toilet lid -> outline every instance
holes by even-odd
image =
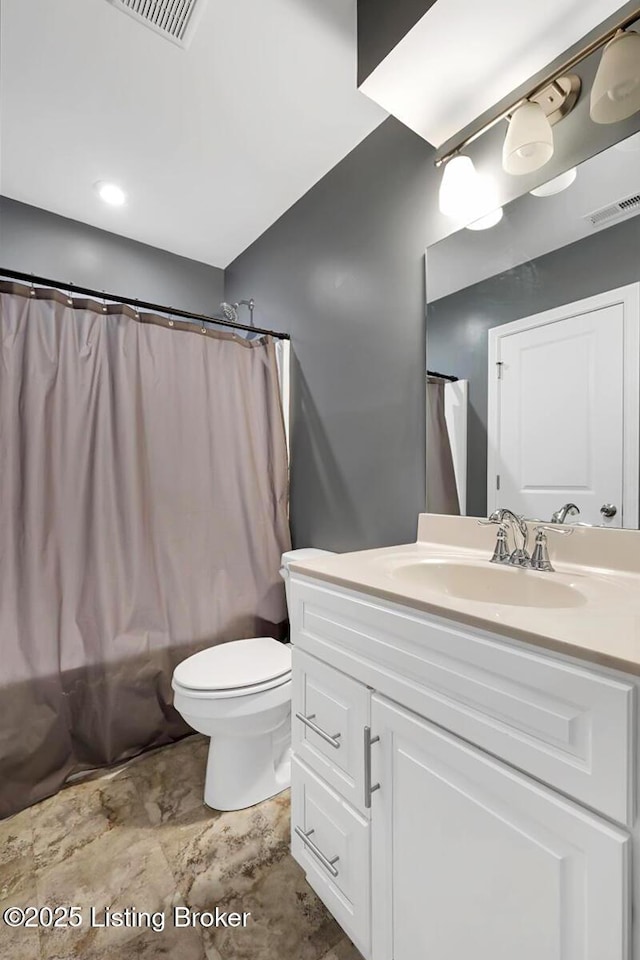
[[[239,689],[258,684],[262,685],[279,678],[286,679],[291,670],[291,657],[290,646],[269,637],[261,637],[233,641],[203,650],[180,663],[174,671],[174,680],[184,688],[202,690],[218,690]]]

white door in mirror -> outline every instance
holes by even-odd
[[[526,516],[548,520],[561,504],[571,500],[580,508],[580,522],[615,527],[638,527],[638,467],[639,377],[638,372],[639,284],[632,285],[489,330],[488,484],[488,512],[503,504]]]

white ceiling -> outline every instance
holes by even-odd
[[[0,194],[216,266],[225,267],[385,118],[384,111],[356,89],[356,0],[208,0],[189,50],[183,50],[135,21],[105,0],[2,0]],[[107,208],[92,191],[97,180],[116,181],[127,191],[130,200],[124,208]]]
[[[595,228],[585,220],[585,216],[627,197],[640,194],[640,133],[588,160],[578,166],[577,177],[572,186],[555,196],[540,199],[527,194],[506,205],[501,223],[486,231],[461,230],[427,249],[427,294],[430,302],[551,252],[614,225],[617,221]]]
[[[365,93],[436,147],[442,144],[546,66],[622,6],[620,0],[460,0],[438,0],[360,87]]]

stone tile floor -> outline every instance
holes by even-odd
[[[207,740],[196,735],[142,756],[117,769],[71,785],[54,796],[0,823],[0,917],[8,906],[80,906],[84,923],[78,928],[38,929],[9,928],[0,918],[0,955],[15,960],[163,960],[361,960],[360,955],[315,895],[289,852],[289,793],[243,811],[223,813],[210,810],[202,802]],[[245,928],[176,928],[171,921],[174,906],[209,911],[217,905],[222,911],[252,912]],[[163,911],[167,919],[162,932],[142,927],[100,927],[89,924],[91,906],[101,920],[103,910]]]

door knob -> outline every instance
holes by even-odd
[[[617,508],[614,504],[606,503],[601,506],[600,511],[601,515],[606,518],[611,518],[615,516],[617,512]]]

